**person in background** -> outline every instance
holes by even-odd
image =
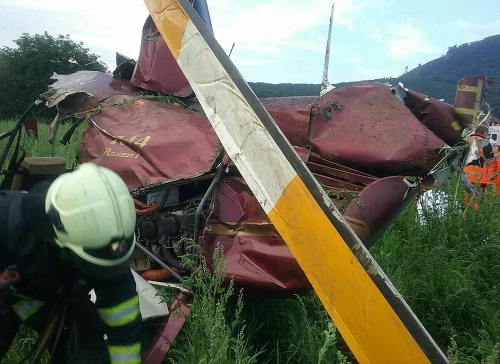
[[[128,261],[135,245],[135,207],[126,185],[117,174],[108,169],[87,162],[74,171],[59,176],[52,184],[40,183],[27,192],[13,191],[0,191],[0,273],[1,302],[0,319],[0,359],[4,357],[22,323],[38,331],[38,342],[32,354],[35,363],[46,349],[50,350],[53,363],[140,363],[141,316],[135,282]],[[89,292],[92,287],[95,291],[96,300],[95,304],[90,301]]]
[[[492,145],[493,149],[493,153],[494,157],[493,162],[490,168],[491,170],[492,177],[492,181],[494,186],[494,192],[496,195],[500,195],[500,145],[494,144]]]
[[[480,125],[475,129],[473,134],[469,138],[470,146],[463,171],[467,180],[474,186],[477,193],[484,193],[487,187],[492,181],[492,167],[494,164],[494,153],[493,148],[489,140],[489,128],[485,125]],[[471,202],[471,197],[467,193],[465,196],[467,203]],[[479,206],[476,201],[474,204],[474,208],[478,210]]]

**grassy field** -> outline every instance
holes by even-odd
[[[500,198],[489,191],[480,201],[480,209],[476,211],[464,204],[463,188],[453,181],[440,190],[446,199],[446,207],[441,209],[430,203],[419,216],[414,205],[410,205],[372,249],[373,255],[433,337],[449,357],[451,363],[500,364]],[[166,362],[179,363],[344,363],[355,362],[314,293],[289,299],[249,301],[244,299],[244,292],[236,292],[233,286],[224,283],[224,262],[217,254],[215,274],[210,273],[201,260],[187,284],[195,294],[192,313],[174,344]],[[28,352],[33,342],[33,334],[23,332],[24,337],[16,342],[5,362],[13,363]],[[44,141],[49,129],[39,128],[41,136],[38,142],[26,139],[27,155],[51,155],[51,147]],[[67,146],[55,145],[55,155],[64,155],[69,164],[76,154],[77,142]],[[12,122],[0,122],[0,133],[8,129]]]
[[[409,206],[373,248],[372,253],[438,344],[447,354],[451,363],[500,364],[500,228],[500,198],[489,192],[480,202],[479,212],[463,204],[463,190],[454,181],[441,190],[447,204],[443,209],[431,204],[425,207],[419,216],[414,204]],[[223,265],[220,258],[217,271],[213,276],[200,264],[190,282],[195,296],[192,314],[169,354],[169,362],[182,363],[356,363],[346,347],[327,314],[314,294],[278,300],[245,301],[223,289]]]
[[[67,168],[71,168],[75,161],[78,150],[78,143],[85,128],[85,125],[79,126],[71,138],[70,143],[66,145],[64,145],[59,142],[71,125],[70,123],[62,124],[59,128],[57,134],[57,141],[52,145],[47,142],[47,140],[50,130],[50,126],[48,121],[43,121],[37,123],[38,137],[38,141],[23,132],[21,137],[23,149],[26,151],[26,156],[30,157],[35,156],[59,156],[65,158],[67,164]],[[15,126],[16,120],[0,120],[0,135],[9,131]],[[0,150],[2,150],[7,143],[7,138],[0,142]],[[3,169],[7,168],[4,164]]]

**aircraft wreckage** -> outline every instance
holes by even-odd
[[[317,214],[325,213],[341,237],[336,247],[347,245],[361,265],[363,275],[371,269],[383,280],[372,279],[397,314],[428,358],[441,362],[447,361],[423,328],[391,287],[367,250],[415,196],[421,179],[428,179],[448,161],[440,151],[463,142],[463,131],[477,124],[483,97],[490,82],[484,74],[459,80],[454,106],[398,85],[394,87],[376,82],[362,82],[339,88],[324,88],[321,96],[290,97],[257,99],[217,48],[212,36],[208,11],[197,8],[207,28],[199,32],[201,22],[195,21],[196,28],[216,61],[213,66],[227,71],[228,85],[235,85],[234,95],[241,92],[235,108],[226,110],[225,117],[219,116],[205,94],[193,80],[192,70],[175,57],[165,41],[169,36],[149,16],[144,25],[140,54],[137,61],[117,54],[117,67],[113,73],[82,71],[67,75],[53,75],[54,82],[41,97],[47,107],[57,107],[49,142],[57,141],[57,127],[62,120],[72,118],[76,123],[61,139],[66,143],[79,125],[86,124],[78,154],[78,163],[92,162],[112,169],[124,179],[136,203],[138,249],[131,266],[146,279],[169,280],[190,272],[181,259],[189,248],[185,243],[192,240],[201,245],[209,263],[217,246],[222,246],[228,277],[251,293],[283,295],[315,289],[335,321],[335,312],[339,312],[347,327],[338,327],[343,336],[349,329],[351,313],[342,316],[342,309],[329,310],[330,293],[322,293],[322,279],[332,272],[317,272],[303,262],[312,257],[289,241],[300,235],[301,224],[313,224],[311,215],[276,212],[279,206],[267,207],[273,198],[268,186],[283,179],[288,167],[277,162],[284,156],[306,188],[323,208]],[[21,165],[23,175],[61,173],[64,169],[64,160],[27,158],[10,165]],[[366,346],[377,334],[347,341],[357,358],[377,358],[380,350]],[[235,147],[215,124],[232,119],[237,134],[244,137]],[[166,348],[156,338],[155,345],[148,354],[157,359],[164,356]],[[16,188],[29,188],[30,178],[19,181],[15,177],[3,179],[16,184]],[[191,22],[196,13],[184,7],[189,2],[179,1]],[[300,201],[287,206],[288,210],[301,210]],[[254,173],[261,167],[267,176]],[[258,160],[261,166],[251,165],[252,161]],[[16,133],[7,134],[12,140]],[[395,338],[401,334],[395,329]]]

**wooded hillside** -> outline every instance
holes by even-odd
[[[465,77],[486,73],[489,78],[494,78],[498,80],[487,93],[486,100],[494,110],[495,116],[500,116],[500,34],[483,39],[480,41],[449,47],[447,53],[441,57],[422,65],[396,78],[388,78],[375,80],[382,82],[388,82],[394,85],[401,81],[406,87],[438,99],[443,98],[446,102],[453,104],[458,80]],[[258,97],[301,96],[319,95],[320,84],[285,84],[249,83]],[[350,83],[343,83],[334,85],[338,88]]]

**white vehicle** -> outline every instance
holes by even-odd
[[[500,125],[493,125],[489,127],[490,131],[490,143],[493,145],[500,144],[499,135],[500,137]]]

